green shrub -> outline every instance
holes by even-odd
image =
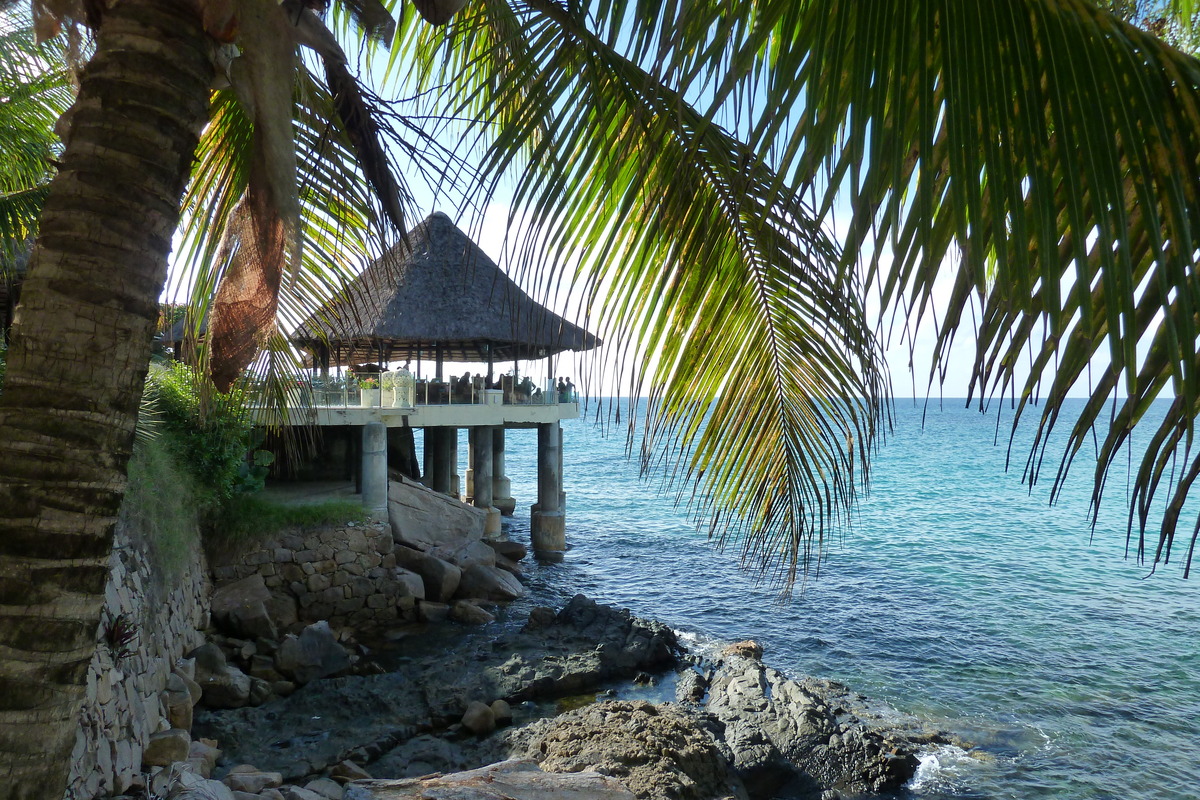
[[[239,493],[261,489],[273,455],[264,451],[252,452],[262,439],[262,434],[251,426],[242,396],[236,393],[222,394],[203,381],[187,365],[172,363],[153,368],[146,388],[158,413],[158,425],[182,463],[186,465],[197,483],[197,501],[209,511],[214,511]]]

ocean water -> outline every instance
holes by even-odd
[[[914,798],[1018,798],[1172,800],[1200,797],[1200,574],[1185,582],[1174,564],[1147,578],[1148,568],[1125,558],[1124,476],[1115,473],[1094,537],[1087,516],[1091,465],[1080,461],[1061,501],[1049,507],[1047,487],[1022,486],[1019,471],[1004,472],[1009,412],[1004,410],[1000,445],[994,446],[996,415],[964,409],[961,401],[945,401],[940,410],[898,400],[895,432],[876,458],[871,492],[860,503],[853,529],[828,547],[819,575],[783,605],[775,589],[738,568],[737,553],[716,550],[626,457],[623,428],[605,431],[589,419],[564,423],[568,540],[571,548],[561,564],[534,567],[529,576],[535,595],[549,603],[580,592],[654,618],[703,640],[757,639],[766,647],[765,659],[784,672],[832,678],[961,736],[975,746],[931,752],[904,796]],[[519,510],[509,529],[513,539],[528,538],[528,504],[535,500],[535,433],[510,430],[505,458]]]

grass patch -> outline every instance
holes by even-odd
[[[200,542],[200,528],[194,497],[194,482],[190,474],[179,466],[168,445],[163,439],[157,437],[136,442],[128,467],[128,485],[119,516],[132,537],[148,544],[155,573],[169,582],[181,576],[184,566]]]
[[[282,504],[270,501],[259,495],[248,494],[235,496],[225,503],[205,538],[210,553],[222,553],[239,552],[270,539],[286,528],[338,524],[365,519],[364,510],[360,502],[353,500],[336,500],[318,504]]]

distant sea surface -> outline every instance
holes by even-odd
[[[625,456],[624,425],[604,431],[589,419],[564,423],[568,551],[564,563],[531,570],[531,587],[546,602],[560,602],[577,592],[633,610],[708,642],[753,638],[765,645],[765,660],[787,673],[833,678],[975,743],[969,752],[947,747],[927,755],[917,778],[902,796],[914,798],[1021,798],[1158,800],[1200,798],[1200,570],[1187,582],[1174,562],[1147,579],[1148,567],[1124,558],[1126,481],[1122,469],[1114,472],[1094,537],[1087,518],[1091,459],[1079,459],[1063,497],[1050,507],[1047,492],[1061,449],[1049,451],[1045,484],[1030,490],[1019,481],[1028,431],[1018,435],[1012,472],[1004,470],[1011,411],[1003,410],[996,446],[996,406],[986,415],[949,400],[924,406],[900,400],[894,433],[876,457],[870,493],[860,501],[853,529],[828,547],[819,572],[790,602],[780,605],[776,589],[739,570],[736,548],[719,553]],[[505,458],[519,510],[510,527],[513,538],[528,540],[528,505],[535,501],[535,434],[510,430]]]

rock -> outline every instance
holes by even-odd
[[[477,735],[484,735],[493,731],[496,726],[495,714],[490,706],[478,701],[472,701],[468,706],[461,719],[461,723],[465,729]]]
[[[234,791],[246,792],[252,794],[258,794],[267,788],[281,787],[283,780],[283,776],[277,772],[245,771],[238,772],[232,771],[223,780],[224,784]]]
[[[399,566],[415,573],[421,577],[425,597],[438,602],[445,602],[452,598],[459,587],[463,572],[455,565],[435,556],[407,547],[397,547],[395,553],[397,562]]]
[[[261,795],[259,794],[246,792],[235,790],[231,790],[234,800],[261,800]]]
[[[175,729],[151,734],[142,752],[142,764],[143,770],[153,766],[166,767],[175,762],[182,762],[188,759],[191,742],[190,736],[186,730]]]
[[[371,779],[372,776],[363,768],[351,761],[345,760],[335,765],[328,771],[331,778],[341,783],[346,783],[351,781]]]
[[[488,513],[431,490],[407,479],[398,476],[389,481],[389,520],[396,543],[424,551],[439,547],[454,548],[465,542],[482,539]]]
[[[172,673],[167,680],[167,687],[161,695],[162,706],[166,709],[168,722],[172,728],[191,730],[193,718],[193,706],[191,692],[182,676]]]
[[[201,689],[203,702],[210,708],[238,708],[247,704],[251,687],[250,679],[237,668],[226,663],[224,655],[218,646],[210,642],[193,651],[193,656],[196,660],[196,682]]]
[[[537,759],[542,769],[553,772],[573,772],[591,770],[617,778],[639,798],[672,798],[676,800],[707,800],[712,797],[745,796],[736,778],[728,770],[726,760],[711,734],[695,717],[672,705],[657,706],[643,702],[613,701],[593,704],[551,719],[541,720],[529,726],[525,754]]]
[[[554,774],[541,771],[534,762],[509,760],[466,772],[389,781],[375,780],[352,784],[347,787],[345,800],[414,800],[431,797],[467,800],[548,800],[555,797],[564,800],[634,800],[635,796],[616,779],[593,772],[578,772],[570,774]]]
[[[275,669],[274,663],[274,659],[265,655],[256,655],[251,658],[248,670],[248,674],[252,677],[271,682],[283,680],[283,676]]]
[[[450,619],[464,624],[475,625],[482,625],[494,621],[494,616],[469,600],[458,600],[453,605],[449,614]]]
[[[271,594],[265,585],[263,575],[255,573],[248,577],[216,587],[212,595],[211,610],[213,620],[232,635],[249,639],[266,638],[277,639],[277,627],[267,610],[267,603],[271,601]]]
[[[482,541],[470,541],[453,548],[435,548],[429,553],[465,570],[475,565],[494,566],[496,562],[496,551]]]
[[[298,623],[298,606],[295,598],[287,594],[277,592],[271,594],[270,598],[263,603],[268,616],[274,623],[279,631],[290,629]],[[269,637],[275,639],[278,637]]]
[[[307,789],[301,787],[288,785],[280,788],[280,792],[285,800],[327,800],[322,795]]]
[[[208,771],[210,775],[221,755],[221,750],[216,747],[216,743],[212,740],[206,739],[200,739],[191,742],[188,755],[189,762],[195,760],[205,762],[208,766]]]
[[[421,621],[432,623],[439,623],[444,622],[449,618],[450,608],[448,604],[426,601],[423,600],[418,602],[418,616]]]
[[[526,546],[519,542],[504,540],[485,540],[485,543],[489,546],[496,552],[498,556],[509,559],[515,562],[519,562],[525,558],[528,552]]]
[[[530,610],[528,622],[525,627],[531,629],[546,627],[554,624],[557,619],[557,613],[551,608],[544,606],[535,606]]]
[[[721,658],[734,657],[757,659],[761,658],[763,654],[763,649],[760,644],[752,640],[745,640],[743,641],[734,643],[727,646],[721,650],[720,654]]]
[[[161,788],[152,784],[152,791],[155,796],[161,797],[192,798],[205,798],[205,800],[234,800],[231,790],[221,782],[204,778],[188,771],[177,771],[165,781],[166,785]],[[165,770],[159,777],[167,775],[169,771]]]
[[[279,671],[293,678],[298,683],[302,684],[337,673],[349,668],[351,662],[348,654],[337,641],[326,620],[308,625],[298,636],[288,635],[281,644],[276,655],[276,666]]]
[[[262,791],[259,796],[263,800],[285,800],[283,795],[277,788],[269,788]]]
[[[852,794],[893,792],[912,778],[919,763],[913,741],[893,741],[864,721],[871,713],[849,714],[844,709],[856,705],[845,686],[810,679],[795,682],[753,657],[736,656],[721,664],[712,680],[705,707],[724,726],[723,739],[731,751],[733,764],[752,793],[766,795],[800,775],[821,788]],[[842,707],[844,721],[832,709]]]
[[[250,677],[251,685],[247,703],[253,706],[259,706],[268,701],[272,695],[271,683],[263,679]]]
[[[391,570],[391,578],[393,583],[397,588],[399,597],[410,597],[418,599],[425,599],[426,595],[424,580],[419,574],[411,570],[400,567],[396,567]]]
[[[320,795],[328,800],[343,800],[344,790],[340,784],[328,778],[319,778],[305,784],[304,788]]]
[[[496,726],[504,726],[512,723],[513,719],[513,713],[510,704],[502,699],[498,699],[489,704],[495,719]]]
[[[513,600],[523,596],[525,592],[523,585],[512,574],[494,566],[475,564],[463,571],[457,594],[465,598],[479,598],[503,601]]]

